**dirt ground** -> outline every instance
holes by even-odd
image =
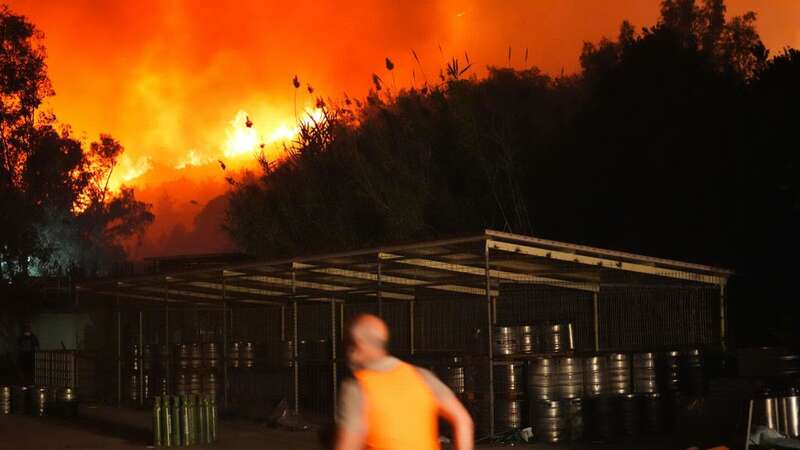
[[[0,450],[42,450],[69,449],[84,450],[103,449],[122,450],[151,448],[149,412],[101,406],[82,406],[79,418],[69,420],[51,417],[43,418],[13,415],[0,417]],[[274,429],[248,422],[224,421],[220,423],[220,441],[208,448],[238,450],[323,450],[318,433],[307,431],[294,432]],[[681,449],[685,447],[667,443],[663,438],[644,442],[599,445],[585,444],[552,446],[543,444],[516,444],[528,449],[594,450],[627,449]],[[489,450],[509,447],[480,445],[479,450]]]

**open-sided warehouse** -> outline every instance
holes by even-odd
[[[100,296],[115,305],[117,337],[110,360],[116,361],[113,393],[122,402],[145,403],[148,397],[163,392],[207,392],[217,396],[224,409],[248,415],[266,416],[284,399],[289,410],[315,420],[330,418],[335,411],[336,386],[346,372],[341,342],[345,322],[358,313],[371,312],[384,318],[391,328],[391,352],[437,370],[474,410],[479,427],[487,435],[509,428],[508,417],[494,417],[515,391],[515,365],[555,355],[605,355],[611,352],[643,352],[724,349],[727,340],[725,293],[729,270],[488,230],[475,236],[281,260],[238,264],[81,285],[80,296]],[[530,335],[501,336],[510,329],[527,329]]]

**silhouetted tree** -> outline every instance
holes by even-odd
[[[123,148],[109,136],[103,135],[87,151],[80,142],[72,137],[68,126],[58,126],[53,115],[39,110],[44,98],[54,94],[46,72],[45,53],[42,34],[22,16],[14,14],[5,6],[0,11],[0,196],[0,215],[4,218],[0,223],[0,279],[18,279],[33,275],[52,275],[81,272],[91,274],[106,272],[111,262],[125,259],[123,245],[125,241],[140,235],[153,219],[148,206],[136,200],[132,190],[126,189],[112,193],[107,185]]]

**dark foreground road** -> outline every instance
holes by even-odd
[[[37,418],[25,416],[0,416],[0,450],[60,450],[64,449],[87,450],[99,449],[120,450],[151,448],[148,412],[99,406],[81,408],[80,418],[68,420],[55,418]],[[220,441],[208,448],[227,450],[324,450],[316,432],[296,432],[274,429],[251,423],[226,421],[221,424]],[[541,444],[516,444],[526,449],[591,450],[614,450],[637,449],[677,450],[685,447],[667,443],[668,436],[659,439],[623,444],[618,443],[601,445],[584,444],[553,446]],[[479,450],[490,450],[510,447],[492,447],[481,445]]]

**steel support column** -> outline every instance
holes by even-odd
[[[380,252],[377,256],[377,303],[378,317],[383,318],[382,288],[382,282],[381,278],[382,272],[382,266]]]
[[[720,287],[720,342],[722,350],[725,351],[727,350],[727,344],[726,301],[726,284],[721,282]]]
[[[595,352],[599,352],[599,306],[598,299],[599,295],[598,292],[593,292],[593,321],[594,343],[594,348]]]
[[[164,327],[165,335],[164,341],[167,352],[167,363],[165,369],[165,374],[166,390],[169,395],[172,391],[171,386],[170,367],[172,364],[171,351],[172,353],[169,325],[169,290],[167,282],[165,280],[164,293],[164,301],[165,323]]]
[[[495,397],[494,389],[493,356],[493,303],[491,295],[490,262],[490,256],[488,242],[485,245],[485,286],[487,314],[487,334],[488,367],[489,417],[489,434],[492,438],[495,434],[495,413],[494,409]]]
[[[409,303],[409,350],[411,355],[414,355],[415,351],[415,300],[411,300]]]
[[[222,270],[222,283],[221,293],[223,309],[222,311],[223,333],[222,351],[223,369],[223,407],[225,410],[228,406],[230,385],[229,384],[228,371],[229,363],[228,359],[229,355],[229,348],[228,337],[229,333],[228,326],[228,312],[226,292],[225,275],[224,270]]]
[[[299,345],[298,336],[298,304],[296,296],[296,274],[294,269],[292,269],[291,276],[291,287],[292,301],[293,315],[292,319],[293,323],[292,333],[293,339],[293,373],[292,377],[293,381],[293,409],[295,415],[299,415],[299,372],[298,349]]]
[[[281,317],[280,318],[281,320],[280,324],[281,330],[280,328],[281,334],[281,341],[285,341],[286,339],[286,328],[285,313],[286,307],[282,305],[280,308]]]
[[[138,360],[138,392],[139,404],[140,406],[144,404],[144,369],[143,365],[144,363],[143,324],[143,311],[140,309],[138,313],[138,355],[136,356]]]
[[[344,307],[345,302],[343,301],[342,301],[339,306],[339,323],[340,337],[344,343],[344,323],[345,305]]]
[[[336,301],[332,299],[330,306],[331,344],[331,364],[332,376],[331,374],[332,382],[332,405],[333,417],[336,417],[337,411],[337,399],[338,395],[337,390],[337,351],[336,353],[337,345],[337,335],[336,330],[337,326],[336,319]]]
[[[118,293],[115,295],[116,299],[116,324],[117,346],[117,401],[119,407],[122,403],[122,363],[121,320],[121,313]],[[118,286],[114,288],[118,291]]]

